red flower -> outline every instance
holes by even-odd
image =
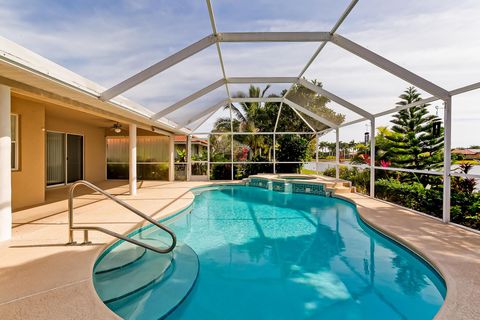
[[[370,165],[371,161],[371,159],[369,155],[367,154],[361,154],[360,157],[364,162],[366,164]]]
[[[391,166],[391,161],[385,160],[380,160],[380,164],[382,168],[383,167],[386,168]]]

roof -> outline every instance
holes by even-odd
[[[453,151],[452,149],[452,154],[458,154],[469,155],[473,155],[480,154],[480,149],[454,149]]]
[[[207,144],[208,144],[208,140],[205,138],[200,138],[196,136],[192,136],[192,143]],[[175,143],[186,143],[187,141],[187,136],[183,135],[176,135],[174,139]]]

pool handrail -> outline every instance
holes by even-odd
[[[79,180],[72,184],[70,187],[68,195],[68,206],[69,240],[68,244],[76,244],[73,238],[73,234],[74,230],[84,230],[84,240],[83,244],[89,244],[88,235],[88,230],[92,230],[102,232],[109,235],[152,251],[163,254],[171,252],[175,247],[177,242],[175,233],[169,228],[153,219],[132,206],[100,188],[88,181],[84,180]],[[141,241],[136,240],[110,230],[101,227],[89,226],[74,226],[73,221],[73,201],[75,188],[81,185],[83,185],[95,191],[100,193],[110,199],[132,212],[168,233],[172,239],[172,242],[170,246],[164,249],[155,247]]]

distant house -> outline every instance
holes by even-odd
[[[194,136],[192,136],[191,149],[193,159],[194,158],[199,155],[203,153],[204,154],[206,154],[208,146],[208,141],[206,138],[202,138]],[[187,137],[182,135],[176,135],[174,141],[176,150],[186,150],[187,146]],[[175,156],[176,161],[178,157],[178,153],[177,152]]]
[[[452,149],[452,154],[457,154],[462,155],[465,160],[480,160],[480,149],[454,149],[453,151]]]

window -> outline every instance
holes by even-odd
[[[14,170],[18,170],[19,168],[19,150],[18,143],[19,145],[18,138],[18,115],[16,114],[11,114],[10,119],[11,117],[11,169]]]
[[[137,136],[137,177],[141,180],[168,180],[169,160],[169,138],[165,136]],[[114,136],[116,137],[106,137],[107,151],[107,179],[129,179],[129,137]]]

